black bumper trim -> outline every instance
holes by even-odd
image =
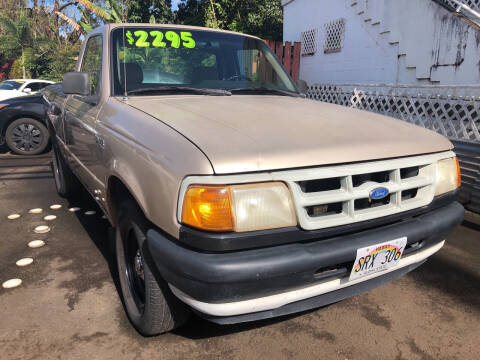
[[[314,297],[288,304],[278,308],[254,313],[224,317],[217,317],[195,311],[199,316],[207,320],[219,324],[226,325],[260,320],[297,313],[317,308],[331,304],[373,289],[402,276],[422,265],[426,260],[416,263],[403,268],[369,280],[350,286]]]
[[[258,248],[304,241],[318,240],[332,237],[340,235],[346,235],[376,227],[391,224],[412,217],[426,213],[444,206],[456,200],[458,189],[456,191],[436,197],[429,205],[416,209],[384,217],[361,222],[324,229],[308,231],[303,230],[298,227],[293,227],[270,230],[241,233],[221,233],[207,232],[191,228],[187,226],[181,226],[180,231],[179,241],[187,246],[204,251],[220,252]]]
[[[357,249],[381,242],[406,236],[410,245],[418,242],[418,246],[409,249],[408,254],[433,245],[446,238],[456,225],[462,221],[464,213],[463,207],[459,203],[455,202],[431,212],[397,223],[343,236],[339,236],[306,243],[297,243],[250,250],[225,253],[204,253],[192,250],[182,246],[177,242],[172,241],[156,230],[149,230],[147,234],[147,245],[152,259],[162,277],[168,282],[186,294],[199,301],[211,303],[220,303],[250,299],[305,287],[319,282],[316,272],[324,268],[351,265],[355,259]]]

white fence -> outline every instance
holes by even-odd
[[[356,85],[342,85],[318,84],[310,87],[307,94],[308,98],[379,113],[390,116],[436,131],[451,139],[480,142],[480,86],[426,86],[422,87],[402,86]]]

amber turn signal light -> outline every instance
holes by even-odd
[[[200,229],[210,231],[233,231],[233,221],[230,189],[225,186],[194,185],[189,187],[185,195],[182,212],[182,222],[187,225]]]
[[[461,185],[461,172],[459,162],[457,157],[455,158],[456,164],[457,181],[457,187],[460,187]]]

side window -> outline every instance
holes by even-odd
[[[41,90],[50,85],[52,84],[48,83],[42,82],[40,83],[39,84],[39,90]]]
[[[89,39],[87,43],[82,62],[81,69],[82,72],[88,72],[90,79],[90,95],[98,95],[100,90],[100,85],[102,62],[102,39],[100,36],[96,36]]]
[[[33,83],[28,83],[25,87],[24,89],[28,89],[27,88],[31,89],[32,92],[34,92],[38,91],[38,87],[37,83],[31,82]]]
[[[26,87],[31,89],[32,92],[36,92],[42,89],[46,86],[47,83],[39,82],[34,82],[27,84],[27,86]]]

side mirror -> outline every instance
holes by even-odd
[[[31,88],[25,88],[24,87],[23,92],[27,93],[31,93],[32,92]]]
[[[297,82],[296,84],[298,89],[302,94],[306,94],[308,91],[308,85],[306,81],[302,80],[297,80]]]
[[[62,86],[62,89],[65,94],[69,94],[76,95],[86,96],[90,95],[90,78],[88,73],[84,72],[69,72],[64,75]]]

